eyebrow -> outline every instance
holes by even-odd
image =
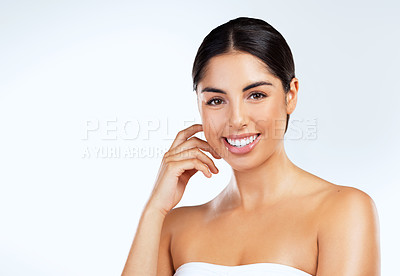
[[[260,81],[253,83],[244,87],[242,91],[244,92],[252,88],[264,85],[268,85],[273,86],[273,84],[269,82],[263,81]],[[227,94],[226,92],[220,89],[211,87],[207,87],[203,89],[202,88],[201,93],[206,92],[211,92],[218,93]]]

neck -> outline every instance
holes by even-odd
[[[226,189],[225,195],[228,195],[229,204],[231,208],[238,210],[250,211],[258,208],[261,206],[266,206],[278,201],[286,196],[293,190],[295,182],[297,167],[290,161],[285,152],[282,141],[275,152],[263,163],[257,167],[244,171],[238,171],[233,169],[233,174],[230,182]]]

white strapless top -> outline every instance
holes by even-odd
[[[275,263],[257,263],[234,266],[221,265],[203,262],[187,262],[178,267],[174,275],[175,276],[243,276],[309,276],[313,276],[299,269],[289,266],[281,264]]]

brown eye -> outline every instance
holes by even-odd
[[[255,96],[255,98],[252,98],[258,100],[263,98],[267,96],[266,95],[262,93],[258,92],[254,93],[253,92],[250,96],[250,97]]]
[[[209,105],[213,105],[212,106],[218,105],[222,103],[222,99],[216,98],[214,98],[210,100],[205,104]]]

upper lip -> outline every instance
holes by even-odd
[[[232,139],[241,139],[249,137],[260,134],[258,133],[246,133],[242,134],[236,135],[231,135],[223,138]]]

